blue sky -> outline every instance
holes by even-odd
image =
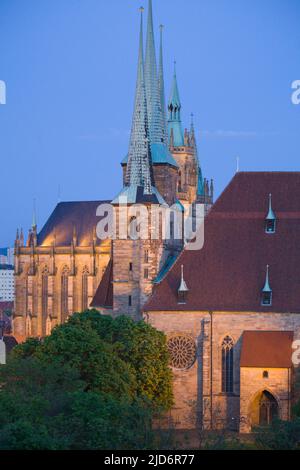
[[[119,163],[127,152],[133,104],[136,73],[140,0],[0,0],[0,79],[7,83],[7,105],[0,105],[0,209],[1,213],[0,246],[12,245],[17,226],[27,231],[31,224],[33,199],[36,198],[39,229],[52,211],[57,201],[59,186],[62,200],[91,200],[112,198],[121,189],[121,170]],[[205,176],[214,178],[217,195],[223,190],[235,172],[236,156],[240,157],[241,170],[300,170],[299,146],[300,142],[300,107],[291,103],[291,83],[300,77],[300,0],[153,0],[154,18],[158,38],[160,22],[165,25],[165,73],[167,98],[169,94],[175,58],[182,104],[184,125],[189,125],[190,113],[194,112],[200,158]]]

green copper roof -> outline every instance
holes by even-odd
[[[179,93],[178,85],[177,81],[176,66],[176,62],[175,65],[173,80],[172,86],[171,93],[168,105],[170,106],[171,104],[175,107],[176,106],[179,108],[181,108],[181,103]]]
[[[269,266],[267,266],[266,275],[265,285],[262,291],[262,292],[267,293],[272,293],[272,290],[270,286],[269,279]]]
[[[165,145],[157,144],[152,144],[151,146],[150,144],[151,154],[151,161],[153,165],[166,164],[178,168],[178,164],[172,156],[168,149]],[[121,165],[127,165],[128,161],[128,156],[129,155],[125,156],[121,163]]]
[[[168,121],[168,131],[169,137],[174,147],[179,147],[184,146],[184,136],[181,121],[181,104],[179,94],[176,72],[175,68],[174,73],[172,88],[170,98],[168,104],[168,110],[169,114]]]
[[[269,197],[269,209],[268,214],[266,220],[271,220],[269,221],[276,220],[276,216],[272,208],[272,194],[270,194]]]

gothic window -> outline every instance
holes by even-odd
[[[69,273],[68,269],[64,269],[62,273],[61,282],[61,311],[62,321],[64,321],[67,317],[69,312],[68,311],[68,279]]]
[[[88,306],[88,281],[89,271],[87,267],[86,266],[83,270],[82,281],[82,309],[83,311],[87,310]]]
[[[181,171],[179,171],[178,176],[178,192],[181,192],[182,190],[182,176]]]
[[[42,277],[42,312],[43,318],[46,318],[48,314],[48,274],[43,274]]]
[[[232,339],[228,336],[226,336],[223,341],[222,346],[222,392],[227,394],[233,393],[233,351],[234,343]]]
[[[145,268],[144,271],[144,279],[148,279],[149,277],[149,272],[148,268]]]
[[[267,391],[264,391],[261,396],[259,403],[259,424],[262,426],[267,426],[271,424],[276,418],[278,418],[279,413],[279,409],[277,401],[272,394]]]
[[[131,307],[132,305],[132,298],[131,294],[128,298],[128,306]]]
[[[129,271],[132,272],[133,270],[133,264],[131,261],[129,264]]]
[[[170,365],[174,368],[180,370],[186,370],[192,367],[196,360],[196,345],[194,339],[187,335],[181,334],[176,335],[172,336],[168,339],[167,345],[169,353],[170,359]]]
[[[145,250],[144,255],[144,262],[147,263],[149,262],[149,251],[147,250]]]

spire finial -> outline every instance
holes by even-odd
[[[36,213],[36,200],[34,197],[33,202],[33,211],[32,226],[32,230],[36,230],[37,226]]]
[[[184,279],[184,265],[181,265],[181,282],[178,291],[181,293],[185,293],[189,291],[189,290],[186,283]]]
[[[194,131],[194,115],[192,111],[191,116],[191,130]]]
[[[266,266],[266,275],[265,284],[263,290],[263,292],[267,293],[272,292],[272,290],[270,286],[270,282],[269,275],[270,267],[268,263]]]

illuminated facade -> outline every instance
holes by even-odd
[[[99,218],[96,214],[98,206],[106,201],[59,203],[40,232],[34,220],[26,242],[23,233],[18,233],[15,242],[15,278],[16,296],[13,326],[15,335],[19,338],[48,335],[55,325],[62,323],[75,311],[82,311],[92,306],[104,313],[129,315],[133,318],[141,318],[142,307],[152,293],[153,283],[162,270],[177,258],[183,243],[170,243],[160,239],[155,241],[107,240],[103,242],[96,236],[96,228]],[[198,157],[195,134],[193,124],[190,131],[183,131],[180,116],[181,105],[176,76],[174,81],[168,107],[168,123],[164,87],[162,29],[158,68],[156,58],[152,10],[152,1],[150,0],[147,24],[146,53],[143,46],[143,15],[141,11],[141,25],[137,82],[132,127],[128,154],[122,163],[124,177],[122,192],[113,200],[114,211],[118,211],[118,197],[127,195],[129,204],[140,202],[160,207],[175,205],[178,211],[184,212],[184,207],[196,202],[203,204],[208,213],[213,201],[213,184],[203,179]],[[183,140],[177,139],[177,133],[183,136]]]

